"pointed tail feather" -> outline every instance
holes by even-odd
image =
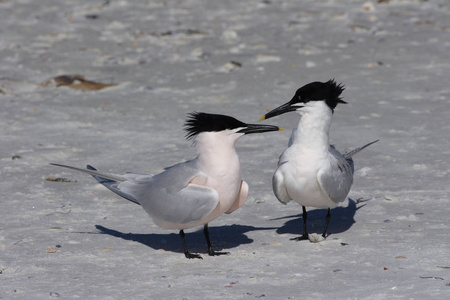
[[[87,165],[87,169],[83,169],[75,167],[59,164],[53,163],[49,163],[52,165],[66,168],[86,173],[92,176],[101,184],[113,192],[122,197],[136,204],[140,205],[138,201],[132,196],[128,194],[123,192],[117,188],[117,183],[123,182],[127,180],[127,179],[118,175],[110,174],[105,173],[97,171],[93,166]]]
[[[110,174],[105,173],[97,171],[96,169],[91,166],[88,166],[88,169],[83,169],[66,165],[59,164],[55,163],[50,163],[50,165],[52,165],[66,168],[75,170],[92,175],[104,178],[115,181],[120,182],[126,181],[127,179],[118,175]]]
[[[379,141],[379,139],[374,141],[373,141],[361,147],[355,149],[348,152],[343,155],[345,159],[349,159],[354,155],[363,150],[369,146]]]

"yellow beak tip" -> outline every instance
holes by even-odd
[[[286,129],[282,127],[278,127],[279,129],[279,131],[285,130]]]
[[[263,116],[257,121],[261,121],[265,120],[265,116]]]

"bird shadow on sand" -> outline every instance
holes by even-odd
[[[183,253],[182,243],[178,233],[158,234],[145,234],[125,233],[104,227],[100,225],[94,225],[100,231],[96,234],[105,234],[126,240],[140,243],[156,250],[162,249],[163,250],[172,252]],[[277,229],[272,227],[268,228],[259,228],[251,226],[241,225],[235,225],[217,226],[218,227],[209,226],[210,237],[214,250],[219,251],[225,250],[237,247],[244,244],[249,244],[253,242],[253,240],[247,237],[244,233],[257,230],[272,230]],[[188,249],[194,253],[207,253],[207,244],[201,227],[201,230],[185,233],[185,237]]]
[[[344,232],[350,229],[355,222],[354,218],[356,211],[365,206],[365,204],[361,206],[357,207],[355,201],[349,198],[349,202],[347,207],[337,207],[331,210],[331,218],[327,232],[328,236]],[[276,230],[277,234],[291,234],[299,236],[303,233],[303,214],[301,213],[297,215],[292,215],[274,219],[271,220],[291,219]],[[316,233],[320,234],[323,232],[325,224],[325,217],[327,213],[327,209],[316,209],[314,210],[307,211],[307,227],[308,233]],[[302,206],[298,206],[300,211]]]

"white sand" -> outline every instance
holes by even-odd
[[[447,1],[350,1],[261,1],[20,1],[4,0],[0,2],[0,191],[0,299],[390,299],[394,298],[443,299],[450,291],[450,193],[449,182],[450,129],[448,114],[450,110],[450,8]],[[328,238],[319,243],[289,241],[302,232],[301,207],[294,202],[283,207],[272,194],[271,179],[279,154],[286,148],[290,130],[243,137],[237,144],[245,180],[250,184],[249,200],[242,208],[209,224],[214,249],[232,252],[230,256],[208,257],[202,231],[190,231],[185,235],[190,251],[202,254],[205,260],[186,260],[177,233],[156,228],[141,208],[117,197],[87,176],[50,166],[48,161],[83,166],[89,163],[103,171],[120,173],[130,170],[155,173],[170,165],[195,156],[181,129],[187,112],[200,111],[228,114],[247,122],[256,122],[265,112],[289,100],[300,85],[332,78],[347,85],[342,97],[350,103],[336,108],[330,140],[342,151],[380,138],[379,142],[357,155],[355,181],[347,202],[332,211]],[[81,74],[91,81],[119,85],[92,92],[41,84],[57,76]],[[326,210],[308,210],[309,233],[322,233]],[[296,126],[298,115],[290,114],[264,122],[290,128]],[[46,181],[46,176],[67,178],[73,182]]]

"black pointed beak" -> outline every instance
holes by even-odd
[[[271,125],[251,124],[247,124],[246,123],[247,127],[242,129],[238,131],[238,133],[251,134],[256,133],[260,133],[272,131],[277,131],[284,130],[284,128],[276,126]]]
[[[288,112],[295,111],[301,106],[296,106],[292,105],[291,101],[288,102],[272,110],[259,119],[259,121],[260,121],[274,117]]]

